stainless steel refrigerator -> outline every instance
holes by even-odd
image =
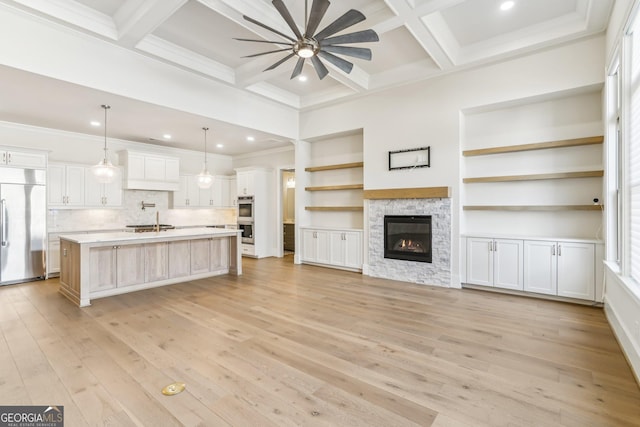
[[[0,167],[0,285],[16,283],[45,278],[46,213],[46,177],[45,170],[27,169]]]

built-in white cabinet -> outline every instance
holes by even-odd
[[[83,207],[85,203],[85,167],[81,165],[52,164],[48,165],[48,180],[47,184],[48,202],[48,207],[65,208],[76,208]]]
[[[129,189],[167,191],[178,191],[180,186],[179,159],[169,156],[125,150],[120,153],[120,160],[122,165],[124,165],[124,188]]]
[[[301,228],[302,247],[301,260],[304,262],[326,264],[330,264],[330,257],[329,252],[330,248],[329,239],[329,230],[322,230]]]
[[[362,234],[362,230],[317,228],[313,227],[300,227],[301,243],[302,252],[301,250],[300,258],[303,263],[319,264],[331,267],[353,270],[362,270],[362,247],[363,243]]]
[[[84,205],[87,207],[121,207],[122,205],[123,194],[122,183],[122,176],[119,172],[117,179],[110,183],[104,184],[98,182],[92,173],[90,168],[85,168],[85,178],[84,187],[85,191],[84,200]]]
[[[256,175],[255,171],[248,170],[250,171],[238,171],[236,176],[237,194],[239,196],[250,196],[255,194],[255,181]]]
[[[560,242],[552,241],[525,241],[524,256],[524,290],[526,291],[579,299],[594,300],[595,296],[595,244],[564,241]]]
[[[35,169],[45,169],[47,166],[47,157],[46,153],[34,151],[28,151],[18,150],[7,147],[0,147],[0,165],[2,166],[17,167]]]
[[[500,239],[469,237],[467,241],[467,283],[477,285],[516,290],[523,290],[523,241],[512,239]]]
[[[518,239],[464,236],[466,248],[463,265],[465,269],[462,275],[465,284],[482,286],[575,299],[593,301],[602,297],[602,283],[597,280],[603,271],[597,267],[603,255],[603,246],[596,241],[574,240],[568,239],[550,240],[530,238]]]
[[[237,207],[237,199],[238,195],[237,190],[237,178],[233,177],[229,177],[228,186],[229,186],[228,201],[228,207]]]
[[[172,193],[173,207],[185,208],[189,207],[193,208],[198,207],[225,208],[236,206],[235,188],[232,195],[230,187],[232,181],[227,176],[215,176],[212,186],[207,189],[202,189],[197,186],[197,175],[180,175],[180,186],[178,190]]]

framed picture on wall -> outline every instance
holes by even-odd
[[[419,147],[421,148],[404,149],[406,150],[389,151],[389,170],[411,169],[415,168],[430,167],[430,147]]]

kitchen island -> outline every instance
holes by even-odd
[[[240,230],[208,228],[190,228],[146,233],[118,232],[60,235],[60,292],[69,299],[81,307],[89,306],[91,299],[104,297],[225,274],[242,275],[242,250]]]

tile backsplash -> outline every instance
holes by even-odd
[[[68,231],[101,230],[119,229],[132,224],[156,224],[156,213],[159,212],[160,223],[178,226],[235,224],[237,221],[235,208],[211,208],[173,209],[169,207],[169,192],[158,191],[124,190],[123,195],[123,208],[111,209],[48,209],[48,232]],[[142,210],[142,202],[155,204],[155,207],[148,207]]]

